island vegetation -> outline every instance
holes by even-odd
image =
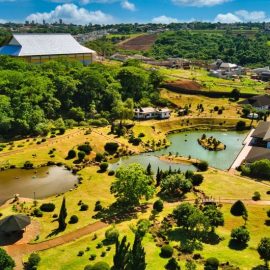
[[[215,138],[211,136],[208,139],[204,133],[198,140],[199,145],[200,145],[204,148],[210,151],[221,151],[226,149],[226,145],[225,145],[221,142]]]

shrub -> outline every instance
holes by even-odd
[[[219,107],[217,106],[216,107],[215,105],[214,110],[216,113],[219,109]]]
[[[40,206],[40,210],[44,212],[53,212],[55,209],[55,205],[52,203],[45,203]]]
[[[173,253],[173,249],[170,245],[166,244],[168,245],[164,245],[162,246],[160,256],[164,258],[168,258],[172,257]]]
[[[100,211],[103,209],[103,208],[100,201],[97,201],[95,205],[94,211],[97,211],[95,212]]]
[[[77,256],[79,256],[80,257],[84,255],[84,251],[79,251]]]
[[[96,259],[96,254],[91,254],[89,260],[93,260],[92,261]]]
[[[265,159],[254,162],[250,166],[250,172],[251,176],[259,178],[268,179],[270,179],[270,160],[266,159]]]
[[[102,251],[101,256],[101,257],[105,257],[106,256],[106,252],[104,251]]]
[[[33,164],[32,162],[28,161],[26,161],[23,166],[24,169],[32,169],[34,165]]]
[[[141,133],[137,136],[140,138],[145,137],[145,134],[143,133]]]
[[[256,191],[256,193],[255,191],[252,197],[253,200],[256,201],[260,200],[261,198],[261,194],[260,193]]]
[[[192,183],[194,186],[198,186],[201,185],[204,179],[204,176],[200,174],[196,174],[192,176],[191,181],[192,179]]]
[[[159,199],[160,200],[155,201],[155,203],[153,205],[153,209],[157,211],[158,212],[162,212],[164,205],[163,206],[163,201]]]
[[[235,228],[232,230],[231,234],[231,238],[237,242],[241,244],[245,244],[250,240],[250,236],[249,232],[246,227],[242,226],[241,227]]]
[[[78,221],[79,220],[77,216],[76,215],[72,215],[70,218],[70,219],[69,223],[72,224],[76,224]]]
[[[165,267],[165,269],[170,270],[179,270],[181,269],[178,263],[175,258],[171,258],[168,262]]]
[[[111,227],[113,228],[108,228],[110,229],[106,230],[105,234],[106,240],[110,243],[115,243],[117,240],[119,236],[119,232],[115,227]]]
[[[96,263],[93,267],[92,270],[110,270],[110,266],[105,262],[100,262]]]
[[[102,161],[104,157],[103,154],[99,153],[97,153],[95,159],[95,161],[100,162]]]
[[[85,157],[86,155],[84,151],[79,151],[78,153],[78,157],[79,161],[82,161]]]
[[[109,164],[106,162],[102,162],[100,165],[100,170],[101,172],[105,172],[108,168]]]
[[[99,249],[103,247],[103,243],[101,242],[99,242],[96,247],[97,248]]]
[[[91,152],[92,150],[92,146],[91,148],[90,144],[86,143],[88,144],[83,144],[79,146],[78,145],[78,150],[81,151],[85,152],[88,156]]]
[[[239,200],[235,202],[232,206],[230,211],[232,215],[237,216],[241,216],[247,212],[245,211],[247,211],[245,206],[243,202],[240,200]]]
[[[111,154],[113,154],[117,151],[119,146],[118,143],[111,142],[107,142],[109,143],[106,143],[105,147],[104,145],[105,151],[106,151]]]
[[[14,261],[7,253],[4,249],[0,248],[0,269],[8,269],[6,270],[13,269],[15,267],[15,263]]]
[[[32,253],[29,257],[27,263],[27,269],[32,270],[37,269],[37,267],[41,259],[39,255],[35,253]]]
[[[199,162],[197,166],[200,171],[207,171],[208,169],[208,162],[206,161],[201,161],[200,164]]]
[[[69,150],[68,154],[67,159],[72,159],[76,157],[76,151],[72,149],[70,150]]]
[[[36,208],[36,209],[33,210],[33,215],[36,217],[42,217],[43,215],[42,211],[41,210]]]
[[[241,120],[237,122],[236,125],[236,130],[239,131],[245,130],[246,126],[246,122]]]
[[[218,270],[219,262],[217,258],[211,257],[212,258],[208,258],[205,263],[204,269],[207,270]]]
[[[112,170],[111,169],[108,173],[109,176],[113,176],[115,173],[116,172]]]
[[[87,211],[89,207],[88,205],[83,203],[80,208],[80,211]]]

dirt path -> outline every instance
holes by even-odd
[[[88,225],[82,228],[62,236],[60,236],[50,240],[35,244],[15,244],[8,246],[5,247],[6,250],[11,257],[15,260],[16,264],[16,270],[22,270],[23,268],[22,260],[24,255],[39,251],[45,250],[74,241],[78,239],[91,233],[95,232],[108,226],[109,225],[98,220],[98,222],[91,224]]]

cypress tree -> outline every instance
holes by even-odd
[[[147,265],[145,261],[145,251],[142,245],[142,239],[139,234],[140,233],[136,233],[133,245],[133,247],[130,253],[128,267],[127,269],[130,270],[145,270]]]
[[[112,269],[117,270],[125,270],[127,266],[129,258],[129,251],[130,243],[125,243],[127,242],[127,238],[125,235],[120,243],[118,238],[116,242],[116,247],[115,254],[113,258],[113,262],[114,264]]]
[[[147,175],[152,175],[152,173],[151,164],[149,163],[146,170]]]
[[[159,166],[157,171],[156,178],[156,185],[157,187],[160,186],[161,180],[161,172],[159,168]]]
[[[66,203],[65,197],[63,197],[62,203],[59,215],[58,221],[59,225],[58,229],[62,231],[64,231],[66,227],[66,225],[67,225],[65,221],[67,216]]]

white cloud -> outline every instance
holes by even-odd
[[[267,17],[266,13],[263,11],[251,11],[251,12],[244,10],[240,10],[233,13],[219,14],[218,14],[214,20],[215,22],[228,23],[247,22],[261,22],[270,20]]]
[[[7,21],[3,19],[0,19],[0,23],[2,24],[7,23]]]
[[[175,23],[179,22],[178,19],[170,17],[168,17],[164,15],[158,17],[156,17],[152,19],[152,23],[159,24],[166,24]]]
[[[123,1],[121,3],[122,8],[130,11],[135,11],[136,9],[136,8],[135,4],[132,3],[127,0]]]
[[[26,20],[30,21],[41,22],[44,20],[47,22],[54,22],[60,20],[58,19],[63,19],[64,23],[85,24],[91,23],[96,24],[104,24],[111,23],[114,21],[112,16],[108,14],[106,14],[101,11],[90,11],[84,8],[80,8],[74,4],[64,4],[62,5],[58,5],[55,9],[50,12],[38,13],[34,13],[27,16]]]
[[[211,6],[219,5],[228,2],[232,1],[230,0],[172,0],[173,3],[177,5],[194,6],[196,7]]]

